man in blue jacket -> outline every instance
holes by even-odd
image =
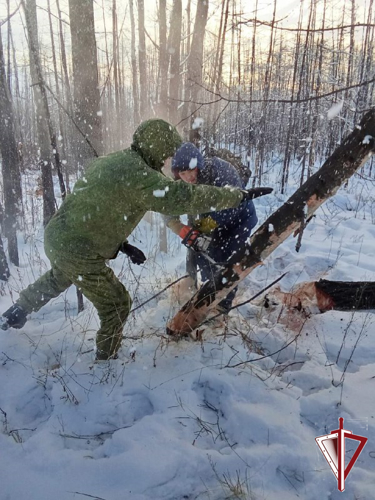
[[[219,264],[225,262],[242,247],[249,239],[251,232],[258,220],[253,202],[249,200],[240,204],[239,208],[216,211],[206,214],[200,214],[191,227],[183,224],[175,217],[167,217],[167,226],[182,238],[187,245],[202,251],[196,254],[196,264],[200,270],[203,281],[212,279],[217,267],[213,262]],[[237,171],[231,164],[217,157],[205,158],[192,143],[183,143],[172,158],[172,172],[175,178],[193,184],[203,184],[221,187],[232,187],[245,188]],[[230,309],[237,290],[235,288],[219,305],[218,309],[226,314]],[[208,255],[207,259],[203,254]]]

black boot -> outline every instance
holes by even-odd
[[[0,321],[0,326],[4,331],[11,327],[18,329],[21,329],[25,324],[27,320],[27,313],[19,304],[15,304],[9,308],[6,312],[4,312]]]

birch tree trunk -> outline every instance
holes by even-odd
[[[212,281],[206,282],[198,291],[190,301],[186,303],[173,319],[168,324],[167,331],[171,334],[190,334],[205,320],[210,310],[214,307],[242,280],[294,232],[300,228],[324,202],[335,194],[338,190],[375,152],[375,107],[364,116],[358,128],[353,131],[325,162],[318,172],[313,175],[290,197],[288,201],[269,217],[266,221],[254,234],[251,239],[251,247],[244,247],[239,254],[234,255],[228,262],[223,271],[218,272]]]

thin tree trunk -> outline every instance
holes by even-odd
[[[10,0],[7,0],[7,16],[9,20],[7,24],[7,82],[10,95],[12,95],[12,85],[11,60],[10,54],[11,48],[11,41],[12,35],[10,17]]]
[[[178,102],[180,86],[180,50],[182,21],[182,4],[181,0],[174,0],[170,23],[170,32],[168,41],[167,50],[170,56],[170,67],[169,72],[170,76],[169,87],[169,121],[173,124],[177,124],[178,118],[178,108],[179,102]]]
[[[224,15],[224,19],[221,19],[220,24],[224,23],[223,24],[221,35],[218,42],[217,52],[215,56],[215,66],[214,71],[217,72],[213,82],[215,92],[220,94],[220,89],[222,77],[223,63],[225,48],[225,42],[227,29],[227,25],[229,13],[230,0],[226,0],[226,4],[224,0],[222,7],[222,15]],[[219,102],[213,105],[213,121],[214,125],[213,134],[213,140],[215,146],[217,137],[216,128],[216,124],[218,117]],[[223,9],[225,4],[225,10]]]
[[[238,135],[239,124],[240,116],[240,104],[241,94],[240,90],[242,82],[241,77],[241,41],[242,25],[240,25],[237,30],[237,79],[238,77],[237,84],[238,91],[237,94],[237,100],[238,98],[237,109],[235,115],[234,139],[234,145],[233,150],[236,155],[236,151],[237,143],[240,139]],[[234,23],[234,17],[233,19],[233,25]]]
[[[61,71],[62,91],[62,95],[65,95],[66,107],[67,107],[69,122],[64,121],[65,127],[64,132],[66,133],[61,132],[64,140],[65,153],[67,160],[67,164],[65,168],[65,181],[67,192],[68,194],[70,192],[69,181],[69,168],[71,169],[74,164],[72,152],[73,146],[73,136],[71,123],[74,113],[72,96],[68,70],[66,53],[61,9],[60,8],[59,0],[56,0],[56,4],[58,13],[59,29],[59,38],[61,61]]]
[[[146,61],[146,49],[145,36],[144,13],[144,0],[138,0],[138,26],[139,46],[138,50],[139,54],[139,66],[140,88],[140,116],[141,120],[145,119],[149,113],[148,108],[147,78]]]
[[[162,118],[166,119],[168,115],[168,105],[167,101],[168,95],[168,61],[169,59],[167,49],[167,31],[166,8],[166,0],[159,0],[159,57],[158,80],[158,84],[160,88],[158,99],[158,115]]]
[[[40,158],[39,163],[42,174],[43,200],[43,222],[45,226],[55,212],[55,199],[53,186],[51,157],[52,153],[50,139],[51,139],[49,127],[49,112],[46,93],[41,68],[39,54],[39,47],[37,34],[38,30],[36,8],[36,4],[35,0],[27,0],[26,3],[22,0],[22,4],[24,8],[28,38],[30,65],[36,111],[38,142],[40,153]]]
[[[135,44],[135,30],[134,11],[133,0],[129,0],[129,6],[131,26],[131,54],[132,76],[132,89],[133,99],[134,121],[134,128],[139,125],[140,121],[139,102],[138,79],[137,66]]]
[[[97,49],[95,35],[93,0],[69,0],[70,25],[72,48],[75,116],[79,127],[92,146],[80,137],[78,147],[78,162],[83,166],[95,156],[102,154],[103,146],[101,123],[100,93],[98,87],[98,76]]]
[[[118,69],[118,35],[117,28],[118,30],[117,21],[116,4],[116,0],[113,0],[112,7],[112,26],[113,34],[112,38],[113,42],[112,41],[113,47],[113,68],[114,76],[115,98],[115,110],[118,121],[119,118],[119,92]]]
[[[6,256],[3,245],[2,239],[0,233],[0,280],[7,281],[10,275],[9,267],[7,261]]]
[[[316,94],[320,94],[322,83],[323,52],[324,40],[325,17],[326,15],[326,0],[324,0],[323,7],[322,30],[320,39],[317,45],[317,57],[318,61],[317,74],[316,85],[315,90]],[[315,112],[313,113],[312,136],[312,140],[310,145],[309,168],[310,176],[317,156],[317,137],[319,133],[318,127],[319,119],[319,103],[320,102],[316,101],[315,106]]]
[[[14,44],[12,31],[11,34],[12,56],[13,60],[14,76],[15,85],[13,102],[15,111],[15,116],[16,138],[20,141],[18,145],[22,154],[22,149],[24,146],[24,133],[23,128],[21,124],[22,111],[20,105],[21,96],[20,89],[20,84],[18,72],[18,67],[16,57],[16,50]],[[20,168],[22,173],[24,171],[23,156],[24,155],[20,154]],[[18,199],[22,199],[21,190],[17,195]]]
[[[59,183],[62,199],[65,199],[66,193],[66,189],[63,177],[63,170],[62,165],[58,151],[57,146],[56,134],[52,132],[51,144],[53,148],[53,152],[58,175]],[[59,81],[57,69],[57,65],[55,48],[53,28],[52,23],[52,19],[50,5],[50,0],[48,0],[48,9],[49,21],[51,44],[54,72],[56,92],[57,97],[59,101],[61,101]],[[58,112],[60,134],[62,133],[63,127],[62,111],[59,105]],[[64,156],[65,156],[65,150],[64,146],[65,140],[63,137],[62,147]]]
[[[202,82],[203,52],[203,45],[207,20],[209,2],[207,0],[198,2],[195,20],[193,36],[190,53],[187,66],[187,77],[185,99],[185,103],[183,109],[183,119],[189,119],[188,122],[189,141],[197,143],[199,142],[199,127],[195,126],[194,129],[192,126],[196,117],[196,113],[197,105],[193,103],[196,102],[201,89],[200,86]],[[189,118],[190,110],[189,102],[191,102],[194,109]]]
[[[212,89],[215,93],[216,89],[216,80],[218,72],[218,63],[221,44],[225,7],[226,2],[224,0],[222,3],[219,28],[216,44],[215,56],[214,63],[212,68],[211,83]],[[208,117],[207,121],[209,126],[211,125],[211,116],[214,106],[210,105],[208,112]],[[213,129],[213,135],[215,132]]]
[[[187,37],[186,49],[186,53],[189,54],[190,53],[191,43],[191,0],[188,0],[186,9],[187,23],[187,31],[186,35]]]
[[[368,24],[365,31],[365,39],[363,44],[362,53],[362,59],[360,68],[360,72],[359,81],[370,79],[371,71],[371,64],[373,60],[374,54],[373,38],[374,36],[374,26],[370,26],[372,20],[373,12],[373,0],[370,0],[369,7],[367,22]],[[370,89],[366,86],[359,89],[358,93],[353,121],[355,124],[357,120],[357,115],[361,109],[365,109],[367,105],[367,97]]]
[[[3,48],[0,27],[0,148],[2,159],[2,171],[4,195],[4,219],[3,223],[4,229],[4,234],[8,241],[8,250],[10,261],[18,267],[19,261],[17,241],[17,215],[19,202],[16,193],[20,191],[20,187],[16,188],[16,183],[20,183],[17,143],[14,134],[14,120],[12,103],[6,76]]]
[[[291,101],[289,111],[288,124],[287,122],[288,130],[285,144],[284,161],[283,166],[281,188],[281,193],[283,194],[287,185],[289,176],[289,167],[291,156],[291,142],[293,135],[294,131],[293,124],[294,126],[294,121],[293,117],[295,112],[295,106],[293,102],[297,76],[299,56],[300,51],[301,39],[301,33],[302,32],[298,31],[295,51],[294,64],[291,93]],[[298,25],[299,29],[302,25],[303,1],[302,0],[300,5],[300,9]]]
[[[274,46],[274,40],[276,36],[274,29],[275,25],[277,4],[277,0],[274,0],[274,7],[271,27],[271,31],[269,48],[264,79],[264,90],[263,97],[264,101],[261,113],[261,119],[259,124],[260,134],[260,138],[257,150],[259,157],[258,181],[260,186],[262,183],[262,178],[266,155],[266,148],[267,138],[266,133],[268,118],[268,109],[269,105],[268,100],[271,88],[272,66],[272,57]]]

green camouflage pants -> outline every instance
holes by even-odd
[[[132,301],[126,289],[101,257],[95,258],[83,258],[76,255],[59,253],[50,251],[49,257],[51,261],[52,269],[44,274],[34,283],[21,292],[17,303],[28,312],[37,311],[50,300],[61,294],[72,284],[76,285],[82,292],[85,297],[90,300],[97,310],[101,325],[96,338],[97,349],[105,355],[112,356],[119,350],[122,338],[122,331],[131,307]]]

